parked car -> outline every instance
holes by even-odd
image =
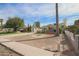
[[[23,29],[19,29],[20,32],[26,32],[26,29],[24,27]]]

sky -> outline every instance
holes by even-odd
[[[55,9],[55,3],[0,3],[0,19],[4,19],[4,24],[8,19],[8,17],[15,17],[15,16],[19,17],[23,19],[25,23],[25,25],[31,24],[32,25],[35,21],[39,21],[41,24],[41,26],[49,24],[52,24],[56,23],[56,18],[55,14],[56,16],[55,12],[56,14]],[[59,12],[59,23],[62,23],[64,19],[67,19],[67,25],[73,25],[75,20],[79,19],[79,4],[77,3],[60,3],[58,4]]]

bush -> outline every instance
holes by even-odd
[[[76,32],[79,28],[77,26],[73,25],[74,26],[70,26],[69,25],[68,30],[74,33],[76,33]]]
[[[4,27],[7,28],[13,28],[15,32],[16,31],[17,31],[18,28],[23,28],[24,27],[24,23],[23,19],[22,19],[18,17],[12,17],[14,18],[9,18],[6,23]]]

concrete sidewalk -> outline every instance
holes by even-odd
[[[23,55],[24,56],[53,56],[54,54],[54,53],[47,51],[46,51],[42,49],[30,46],[17,42],[11,42],[10,40],[6,39],[0,39],[0,44],[1,44],[14,51],[18,53],[19,54]]]

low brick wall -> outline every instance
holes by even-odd
[[[78,51],[78,44],[77,39],[74,38],[74,34],[73,33],[69,31],[65,31],[65,34],[68,40],[70,41],[71,45],[72,47],[73,45],[74,50],[77,51]]]

